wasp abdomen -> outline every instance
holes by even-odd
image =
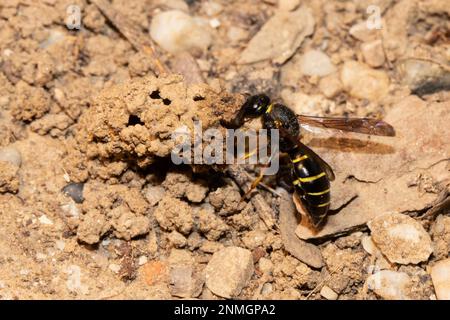
[[[293,166],[293,183],[300,198],[303,204],[306,208],[314,225],[319,226],[326,216],[329,209],[330,199],[330,181],[320,165],[317,161],[306,154],[301,153],[299,150],[294,150],[289,153]]]

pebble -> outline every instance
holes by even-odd
[[[39,220],[40,223],[44,225],[53,225],[53,221],[51,220],[44,214],[45,215],[41,215],[38,220]]]
[[[411,58],[405,60],[400,63],[397,72],[398,72],[403,84],[407,85],[414,94],[422,95],[437,92],[443,90],[450,90],[450,72],[449,72],[439,64],[431,61],[426,61],[422,59],[415,59]]]
[[[21,166],[22,160],[21,154],[19,150],[11,146],[7,146],[7,147],[0,148],[0,161],[2,161],[10,163],[18,167],[20,167]]]
[[[359,40],[364,42],[369,41],[370,41],[376,38],[377,34],[377,30],[375,29],[371,29],[367,28],[367,22],[363,21],[352,26],[349,31],[350,35]]]
[[[315,76],[322,77],[330,74],[336,71],[336,68],[329,58],[326,54],[319,50],[308,50],[300,59],[300,70],[304,75],[311,76]]]
[[[355,61],[346,61],[341,69],[340,78],[345,90],[355,97],[362,99],[367,99],[371,101],[378,101],[385,97],[389,91],[389,78],[385,72],[372,69],[366,65]]]
[[[333,98],[337,96],[341,91],[342,93],[343,88],[342,84],[337,73],[334,73],[322,78],[319,82],[319,87],[320,91],[324,94],[325,97],[329,98]]]
[[[182,248],[186,246],[187,244],[187,240],[185,236],[175,230],[169,234],[168,238],[171,244],[172,244],[177,248]]]
[[[224,298],[230,298],[238,296],[242,290],[248,283],[254,272],[254,269],[252,255],[249,250],[238,247],[227,247],[214,254],[205,269],[206,279],[206,286],[215,294]]]
[[[72,200],[71,202],[67,204],[61,205],[61,208],[64,212],[67,217],[69,217],[78,218],[80,214],[79,210],[76,205]]]
[[[68,277],[66,283],[67,289],[72,292],[80,294],[88,294],[89,292],[88,288],[87,286],[82,284],[81,281],[81,269],[79,266],[75,265],[70,265],[67,269]]]
[[[222,5],[220,3],[213,1],[210,0],[202,3],[202,8],[208,16],[214,16],[220,14],[223,10],[224,9]]]
[[[211,43],[212,37],[207,24],[201,20],[193,17],[181,11],[175,10],[171,10],[155,15],[151,23],[150,34],[153,40],[165,50],[170,53],[175,54],[187,51],[196,50],[206,50]]]
[[[170,293],[174,296],[184,298],[188,298],[197,297],[201,294],[203,287],[204,282],[195,272],[193,267],[188,265],[175,265],[170,268],[169,278],[170,280]]]
[[[279,0],[278,4],[278,8],[281,10],[290,11],[295,10],[299,5],[300,4],[300,0]]]
[[[369,66],[374,67],[381,67],[385,62],[385,56],[381,40],[375,40],[375,41],[363,43],[361,46],[361,51],[364,58],[364,60]]]
[[[393,214],[387,214],[379,216],[369,222],[368,226],[371,231],[371,238],[386,258],[392,263],[407,264],[417,264],[427,260],[433,251],[431,238],[419,222],[404,214],[395,213]]]
[[[406,273],[394,271],[387,270],[383,270],[371,275],[367,279],[368,288],[373,291],[382,298],[390,300],[406,300],[411,298],[408,295],[408,287],[410,287],[412,283],[411,279]]]
[[[148,262],[148,258],[145,256],[140,256],[138,260],[138,265],[140,266],[144,265]]]
[[[144,190],[144,196],[147,201],[151,207],[156,206],[163,197],[164,197],[165,193],[165,189],[161,186],[154,186],[148,185]]]
[[[109,269],[115,273],[119,273],[119,272],[121,268],[121,266],[117,264],[110,264],[109,267]]]
[[[324,298],[328,300],[337,300],[338,296],[338,294],[332,290],[332,289],[325,285],[321,288],[320,295]]]
[[[259,265],[259,270],[264,273],[269,274],[270,274],[273,272],[274,266],[273,262],[269,259],[264,257],[261,257],[258,263]]]
[[[243,236],[242,240],[246,248],[252,250],[263,245],[264,241],[266,237],[266,233],[261,230],[252,230],[248,232]]]
[[[285,63],[298,49],[306,37],[312,34],[314,30],[315,21],[311,9],[303,6],[294,11],[288,11],[278,10],[264,25],[250,41],[238,60],[238,64],[248,64],[271,59],[274,63],[281,64]]]
[[[63,251],[65,248],[65,242],[62,240],[58,240],[55,242],[55,246],[58,250]]]
[[[450,258],[448,258],[438,262],[431,267],[431,276],[434,287],[436,293],[437,299],[442,300],[450,300]]]
[[[377,249],[375,244],[370,236],[365,236],[361,239],[361,243],[364,250],[371,255],[373,255],[377,253],[378,249]]]
[[[83,192],[84,187],[84,183],[70,183],[63,187],[62,192],[69,196],[71,198],[77,203],[81,203],[84,201]]]

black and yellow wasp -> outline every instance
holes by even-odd
[[[261,117],[264,129],[279,129],[279,151],[289,155],[291,166],[291,179],[297,194],[307,212],[313,227],[318,228],[322,227],[329,211],[331,198],[330,183],[335,178],[332,168],[312,150],[300,141],[300,129],[302,125],[307,125],[373,135],[390,136],[395,136],[395,129],[386,122],[368,118],[341,118],[298,115],[285,105],[271,102],[270,98],[264,94],[249,96],[229,125],[230,127],[239,128],[248,120]]]

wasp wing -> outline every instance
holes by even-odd
[[[393,127],[389,124],[381,120],[374,119],[368,118],[350,118],[328,117],[309,116],[303,115],[296,115],[301,125],[304,124],[316,127],[341,130],[372,135],[387,136],[395,136],[395,131]]]

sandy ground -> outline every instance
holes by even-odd
[[[440,299],[449,298],[450,240],[449,194],[450,176],[450,143],[449,8],[446,1],[326,1],[274,0],[130,1],[3,0],[0,5],[0,258],[0,298],[5,299],[169,299],[188,298],[211,299]],[[271,189],[259,187],[249,198],[239,201],[259,167],[215,165],[175,166],[169,159],[174,144],[169,135],[180,126],[193,127],[193,120],[201,120],[203,129],[214,128],[224,131],[223,120],[229,120],[245,99],[243,95],[264,92],[299,113],[321,116],[383,117],[396,128],[397,138],[371,137],[325,131],[303,139],[334,167],[336,178],[332,185],[332,208],[337,212],[317,234],[298,222],[300,215],[276,178],[268,177],[263,180]],[[155,77],[155,61],[109,18],[104,6],[121,13],[144,39],[154,38],[160,60],[178,75]],[[169,32],[181,23],[169,24],[158,35],[157,22],[163,13],[176,9],[189,24],[178,36]],[[75,4],[80,8],[81,28],[70,30],[74,11],[66,8]]]

